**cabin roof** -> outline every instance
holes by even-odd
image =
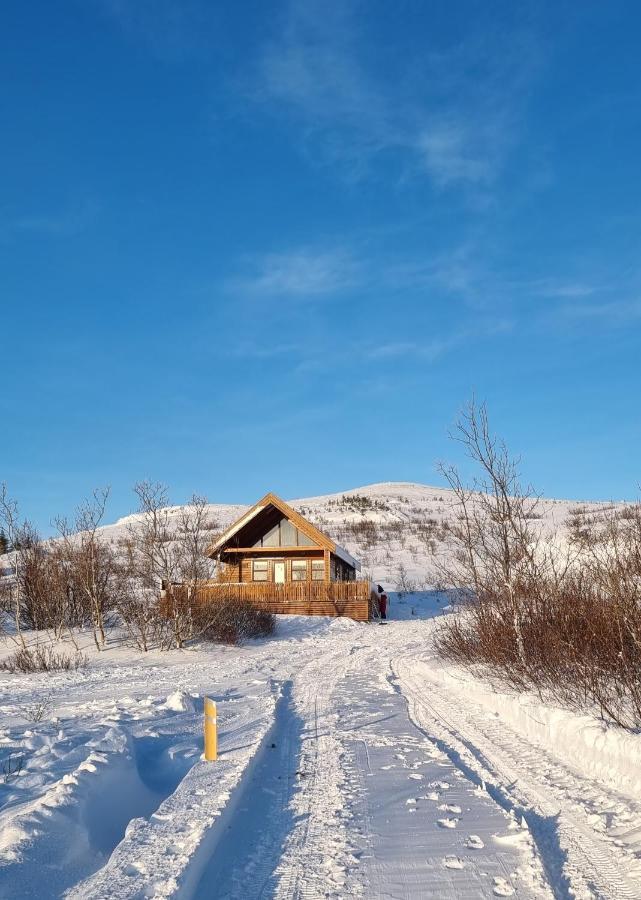
[[[297,512],[274,493],[269,492],[222,533],[210,546],[207,551],[207,555],[212,557],[220,553],[234,536],[244,527],[266,509],[271,506],[277,509],[301,531],[319,546],[330,551],[356,570],[360,571],[360,563],[343,548]]]

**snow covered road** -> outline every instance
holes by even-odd
[[[470,898],[504,896],[527,898],[641,898],[641,799],[627,780],[597,780],[580,763],[555,752],[554,742],[528,738],[506,712],[510,704],[479,683],[446,676],[431,644],[439,598],[427,596],[395,604],[388,626],[339,620],[281,619],[277,638],[244,646],[120,659],[105,654],[95,659],[87,674],[3,678],[1,743],[24,753],[24,771],[0,788],[0,897],[140,898],[144,897],[207,898]],[[217,698],[220,714],[220,760],[214,764],[199,760],[202,695]],[[48,716],[25,727],[26,710],[46,700]]]

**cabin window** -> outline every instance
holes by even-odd
[[[278,524],[262,536],[262,547],[276,547],[280,546],[280,525]]]
[[[288,519],[284,518],[275,525],[261,537],[254,542],[253,546],[258,547],[293,547],[298,546],[303,547],[310,546],[314,546],[314,542],[299,530]]]
[[[289,520],[283,519],[280,524],[281,534],[281,546],[297,546],[297,530]]]
[[[316,580],[320,581],[324,580],[325,576],[325,563],[323,559],[313,559],[312,562],[312,580]]]
[[[291,577],[292,581],[307,581],[307,560],[292,560],[291,567]]]
[[[253,581],[269,581],[269,562],[265,560],[254,560],[252,566],[252,575]]]

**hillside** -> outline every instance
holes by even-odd
[[[361,562],[364,574],[390,588],[405,589],[420,588],[432,585],[436,577],[435,562],[447,555],[448,547],[446,524],[454,521],[457,514],[455,497],[450,489],[406,482],[386,482],[351,489],[343,492],[287,501],[298,511],[343,546]],[[541,525],[545,532],[562,528],[570,516],[578,511],[584,514],[605,511],[611,504],[580,501],[545,499],[541,501]],[[212,536],[226,528],[249,507],[244,505],[210,504]],[[136,520],[136,514],[119,519],[114,525],[106,526],[104,530],[114,541],[124,535],[127,525]],[[178,519],[181,507],[171,507],[170,514]]]

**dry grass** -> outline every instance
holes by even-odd
[[[88,657],[84,654],[77,652],[70,654],[61,651],[57,651],[47,646],[38,646],[34,648],[21,648],[5,660],[0,663],[0,670],[12,673],[28,674],[41,672],[62,671],[74,671],[88,666]]]

